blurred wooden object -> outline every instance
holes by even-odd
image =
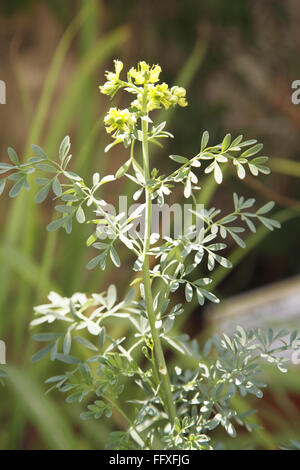
[[[218,331],[232,332],[238,324],[246,328],[268,327],[277,328],[293,327],[299,328],[300,324],[300,275],[295,277],[282,281],[260,288],[223,300],[220,305],[211,305],[207,308],[205,317],[206,321]]]

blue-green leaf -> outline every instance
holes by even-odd
[[[41,158],[43,159],[47,159],[47,156],[43,149],[37,145],[33,145],[35,144],[31,145],[32,149],[36,155],[37,155]]]
[[[48,184],[39,190],[35,197],[35,202],[38,203],[42,203],[47,197],[49,193],[50,188],[50,184]]]
[[[20,163],[19,160],[18,156],[16,152],[13,148],[9,147],[8,150],[8,154],[11,161],[14,165],[19,166]]]

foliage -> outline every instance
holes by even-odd
[[[0,369],[0,385],[4,385],[4,380],[2,379],[7,378],[8,375],[6,371],[2,369]]]
[[[273,364],[282,372],[286,371],[281,352],[299,349],[300,339],[296,331],[290,334],[289,341],[285,342],[286,331],[265,333],[259,330],[246,332],[239,326],[231,339],[225,334],[220,338],[214,337],[206,343],[202,352],[195,340],[172,334],[176,317],[184,313],[184,307],[172,301],[174,292],[180,287],[184,288],[186,301],[191,302],[195,294],[200,305],[206,301],[219,302],[218,298],[206,288],[211,282],[209,274],[218,264],[225,268],[231,268],[230,260],[218,253],[228,246],[223,242],[229,236],[241,247],[246,246],[240,235],[245,229],[242,222],[254,233],[255,219],[269,229],[279,228],[279,223],[266,215],[274,206],[273,201],[253,211],[255,200],[233,195],[234,212],[219,218],[220,209],[197,210],[195,193],[199,191],[197,171],[204,165],[203,173],[213,173],[216,184],[221,184],[223,179],[222,166],[232,163],[240,179],[244,179],[248,170],[255,177],[259,173],[268,174],[267,157],[258,155],[263,146],[255,140],[244,140],[242,135],[232,140],[230,133],[217,145],[209,146],[209,132],[203,132],[199,152],[192,158],[176,155],[169,157],[180,166],[167,176],[160,175],[158,169],[150,168],[149,149],[151,144],[161,146],[161,139],[174,137],[165,128],[166,122],[154,124],[148,113],[156,109],[187,105],[185,88],[159,83],[160,67],[156,65],[151,67],[143,61],[128,71],[126,81],[120,78],[123,68],[122,62],[115,60],[115,71],[106,73],[107,82],[99,88],[101,92],[112,97],[122,88],[135,97],[127,109],[111,108],[103,120],[113,140],[106,150],[121,143],[130,148],[129,158],[113,176],[94,173],[90,186],[79,175],[69,170],[71,144],[68,136],[61,143],[56,161],[37,145],[31,146],[34,154],[26,163],[21,163],[16,152],[10,147],[8,153],[11,163],[0,163],[0,173],[6,175],[1,181],[0,188],[3,193],[7,182],[14,182],[8,194],[14,199],[23,189],[29,190],[29,176],[42,171],[35,181],[40,187],[34,201],[41,203],[53,192],[59,217],[46,227],[51,232],[63,227],[68,234],[72,231],[73,222],[95,224],[96,228],[87,240],[87,245],[101,251],[87,265],[88,270],[99,267],[104,271],[109,260],[118,268],[122,264],[118,249],[120,241],[135,257],[134,270],[137,274],[133,284],[139,286],[139,299],[131,288],[123,300],[118,301],[116,288],[112,285],[105,292],[88,295],[77,293],[68,299],[52,291],[49,296],[49,303],[35,308],[34,326],[47,323],[63,325],[57,331],[36,334],[32,339],[47,344],[32,357],[34,363],[49,355],[51,360],[65,363],[69,367],[66,373],[47,379],[52,388],[68,394],[67,402],[83,402],[87,407],[81,418],[110,418],[114,408],[126,421],[129,429],[112,433],[107,444],[109,448],[126,449],[164,448],[169,449],[213,449],[212,430],[221,425],[232,438],[236,436],[235,424],[253,430],[247,417],[253,413],[238,414],[232,402],[235,395],[252,394],[261,399],[263,385],[258,379],[261,359]],[[193,224],[180,237],[162,237],[151,231],[152,203],[162,206],[177,184],[183,185],[184,197],[194,203],[193,215],[204,223],[201,231]],[[107,204],[99,194],[100,187],[125,176],[136,184],[135,201],[144,195],[145,199],[129,217],[122,213],[111,216],[105,209]],[[196,366],[183,372],[178,366],[170,373],[165,360],[163,345],[191,358]],[[126,337],[114,338],[109,335],[111,322],[118,318],[129,322],[136,332]],[[130,401],[134,409],[128,413],[122,395],[127,378],[133,378],[136,390]],[[135,226],[144,214],[145,231],[140,237]],[[165,291],[154,295],[154,285],[159,280],[165,284]],[[142,149],[142,160],[136,150],[136,144]],[[206,277],[197,277],[201,267],[201,273],[208,271]],[[140,361],[141,353],[147,360],[147,365]]]
[[[282,450],[300,450],[300,445],[297,441],[293,440],[289,440],[291,441],[287,444],[283,444],[281,447]]]

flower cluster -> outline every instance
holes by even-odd
[[[149,112],[155,109],[159,109],[163,106],[167,110],[170,106],[174,106],[178,105],[182,107],[187,106],[186,95],[186,91],[183,87],[173,86],[170,90],[166,83],[163,83],[155,85],[148,85],[147,90],[147,111]],[[139,93],[136,100],[132,101],[132,107],[139,111],[142,111],[143,94]]]
[[[107,81],[103,86],[99,86],[101,93],[112,96],[114,96],[120,87],[121,86],[119,77],[121,72],[123,68],[123,63],[119,60],[114,60],[115,72],[112,72],[106,71],[105,75],[107,79]]]
[[[114,132],[113,137],[117,137],[121,134],[127,134],[131,132],[136,122],[136,116],[127,109],[120,110],[120,109],[114,107],[109,109],[109,113],[105,116],[104,121],[106,128],[107,132],[110,133]]]
[[[165,82],[154,87],[149,88],[149,95],[150,99],[149,102],[149,110],[160,108],[162,104],[167,110],[170,106],[174,106],[178,105],[182,107],[187,106],[186,95],[186,91],[183,87],[173,86],[170,90]]]
[[[114,144],[122,141],[127,146],[135,139],[138,134],[136,127],[137,120],[145,114],[153,110],[163,107],[167,109],[172,106],[178,105],[182,107],[187,106],[186,95],[186,91],[183,87],[174,86],[170,88],[166,83],[158,83],[161,70],[160,65],[153,65],[151,66],[144,61],[140,61],[135,69],[133,66],[127,73],[127,81],[121,80],[120,75],[123,68],[123,63],[119,60],[114,60],[114,64],[115,72],[105,72],[107,80],[105,84],[99,87],[102,93],[114,97],[117,91],[122,88],[135,96],[135,98],[131,103],[130,107],[122,110],[115,108],[111,108],[104,119],[107,132],[112,134],[112,136],[115,140]],[[107,148],[111,148],[111,144]]]
[[[136,85],[152,84],[158,82],[159,80],[159,76],[161,72],[161,67],[158,65],[153,65],[152,67],[144,61],[140,61],[138,65],[138,68],[136,69],[132,67],[129,71],[129,77],[133,79]]]

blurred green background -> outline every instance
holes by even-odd
[[[299,147],[300,108],[291,103],[291,82],[300,78],[299,50],[300,46],[300,6],[298,0],[230,0],[163,0],[113,0],[0,0],[0,77],[7,85],[7,105],[1,105],[0,148],[2,161],[7,161],[7,148],[10,144],[23,156],[29,156],[31,142],[43,146],[49,155],[55,155],[60,141],[67,133],[72,137],[73,170],[88,179],[94,171],[113,173],[125,158],[125,152],[117,146],[107,155],[103,151],[109,140],[103,129],[103,116],[109,105],[108,100],[99,94],[98,87],[104,80],[104,71],[111,68],[114,57],[131,66],[141,59],[162,65],[164,81],[187,87],[189,107],[168,113],[168,127],[176,137],[152,157],[161,169],[171,168],[167,154],[193,155],[198,151],[201,133],[207,128],[216,144],[227,132],[261,140],[271,160],[272,176],[239,182],[228,172],[225,182],[216,194],[210,177],[203,180],[202,201],[227,209],[231,208],[233,190],[246,196],[255,194],[260,203],[275,199],[277,206],[275,216],[284,223],[282,230],[270,234],[263,229],[249,239],[248,250],[234,249],[233,258],[236,266],[230,273],[217,271],[214,285],[222,298],[298,274],[300,270],[299,220],[300,212],[300,166]],[[45,227],[52,217],[53,203],[36,207],[31,190],[14,202],[3,195],[0,202],[1,239],[0,244],[0,338],[6,341],[9,378],[5,387],[0,389],[0,449],[98,449],[104,447],[108,431],[124,425],[116,415],[111,422],[80,421],[78,406],[65,404],[64,397],[56,394],[45,395],[44,379],[60,371],[61,365],[46,360],[31,366],[30,358],[36,346],[30,339],[29,325],[34,305],[44,302],[50,289],[67,296],[77,291],[100,292],[113,281],[117,284],[131,271],[131,260],[124,258],[121,270],[86,272],[85,265],[91,254],[84,244],[90,232],[88,226],[79,226],[68,236],[63,232],[47,233]],[[240,438],[225,444],[233,448],[273,448],[292,438],[300,439],[300,389],[299,368],[294,367],[284,378],[266,369],[270,389],[260,409],[260,417],[267,429],[252,436],[242,433]],[[196,334],[205,335],[201,309],[187,309],[182,327]],[[131,195],[131,185],[122,182],[118,189]],[[117,202],[115,191],[104,195],[111,202]],[[237,406],[247,409],[248,403],[241,401]]]

